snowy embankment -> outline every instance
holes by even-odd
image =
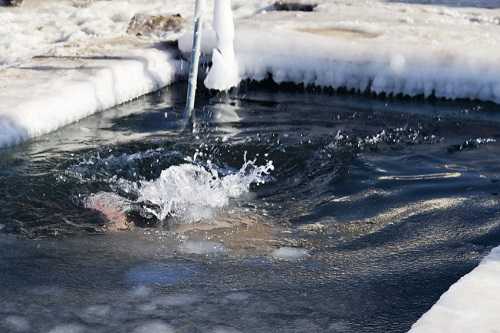
[[[452,99],[475,99],[500,103],[500,59],[492,54],[471,56],[467,54],[451,54],[445,50],[435,49],[400,48],[396,46],[386,45],[381,48],[376,40],[356,44],[351,41],[315,35],[311,33],[277,30],[270,32],[250,30],[239,30],[236,35],[235,48],[241,79],[262,80],[271,77],[277,84],[286,82],[338,89],[343,88],[360,92],[370,92],[378,94],[434,97]],[[213,32],[206,32],[203,47],[203,53],[210,53],[215,45]],[[180,47],[183,52],[188,52],[192,44],[191,40],[186,35],[180,39]]]
[[[0,7],[0,120],[0,149],[52,131],[90,115],[162,88],[173,82],[178,75],[183,75],[187,67],[177,56],[173,48],[157,46],[160,41],[175,41],[183,31],[175,27],[171,30],[139,35],[126,32],[134,15],[173,15],[174,20],[190,25],[194,4],[190,1],[169,1],[167,6],[164,0],[77,1],[69,0],[25,0],[22,7]],[[239,6],[236,16],[249,15],[262,6],[259,1],[234,0],[234,4]],[[208,1],[209,9],[206,16],[211,17],[212,1]]]
[[[500,47],[500,16],[499,3],[495,2],[495,9],[485,9],[479,4],[477,8],[472,8],[473,1],[452,7],[436,5],[409,4],[371,0],[355,1],[314,1],[318,4],[312,12],[286,12],[269,9],[237,21],[235,49],[241,79],[261,80],[270,76],[276,83],[286,82],[392,95],[419,96],[453,99],[475,99],[500,103],[500,59],[497,54]],[[206,31],[203,52],[211,52],[215,44],[213,33]],[[191,42],[187,34],[180,39],[180,47],[184,53],[190,48]]]
[[[92,114],[131,100],[140,96],[159,89],[173,82],[176,76],[181,73],[181,63],[167,50],[149,48],[103,56],[98,55],[75,57],[38,58],[21,66],[4,70],[2,74],[5,79],[0,85],[0,147],[12,145],[33,137],[47,133]]]
[[[488,9],[478,0],[461,1],[458,6],[441,6],[444,1],[430,1],[431,5],[400,1],[370,0],[298,0],[293,2],[313,3],[311,12],[283,11],[272,5],[274,0],[231,0],[237,30],[235,38],[235,62],[231,48],[217,47],[224,57],[215,54],[215,67],[207,81],[208,85],[216,89],[225,78],[224,86],[231,86],[240,79],[261,80],[270,76],[278,83],[284,82],[378,93],[476,99],[500,103],[500,0],[490,0]],[[154,36],[127,34],[129,23],[134,15],[180,14],[190,27],[192,19],[193,2],[189,1],[141,0],[100,1],[72,0],[26,0],[22,8],[0,8],[0,147],[54,130],[71,122],[165,86],[173,80],[178,63],[168,52],[147,48],[161,40],[179,40],[180,48],[187,54],[191,47],[192,37],[189,32],[182,35],[182,31],[161,32]],[[214,33],[209,30],[204,33],[204,50],[209,56],[217,43]],[[210,26],[214,1],[207,0],[206,27]],[[217,40],[223,46],[233,36],[230,31]],[[227,58],[239,72],[227,75]],[[33,56],[48,56],[41,66]],[[224,59],[224,66],[216,66],[219,59]],[[72,66],[67,56],[76,56]],[[88,59],[97,53],[102,59]]]
[[[181,2],[165,11],[164,0],[152,0],[147,2],[136,0],[116,2],[104,1],[32,0],[25,0],[22,7],[0,7],[0,125],[0,147],[9,146],[52,131],[97,112],[104,110],[164,87],[174,81],[176,75],[181,74],[181,64],[173,50],[162,46],[156,46],[159,40],[177,39],[179,31],[168,31],[161,36],[136,36],[126,32],[133,16],[139,13],[152,14],[174,14],[179,13],[188,18],[191,4]]]
[[[477,333],[498,332],[500,325],[500,316],[498,311],[500,307],[500,248],[496,248],[482,261],[480,265],[471,272],[463,277],[448,290],[432,308],[415,323],[409,333],[443,333],[447,332],[462,333],[476,332]]]

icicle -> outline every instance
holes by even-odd
[[[217,40],[217,47],[213,50],[212,61],[212,66],[204,83],[207,88],[223,91],[239,85],[240,79],[234,49],[234,41],[235,33],[233,17],[231,6],[231,0],[215,0],[214,7],[213,27],[215,31]]]

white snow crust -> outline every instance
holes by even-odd
[[[151,36],[139,38],[128,36],[126,32],[130,19],[136,14],[181,14],[190,24],[195,3],[190,1],[138,0],[92,1],[80,0],[25,0],[22,7],[0,7],[0,149],[49,132],[93,114],[159,89],[173,82],[177,75],[183,75],[186,67],[174,57],[171,51],[151,47],[160,41],[176,40],[181,34],[173,32],[160,36]],[[266,1],[233,0],[233,5],[237,7],[236,18],[254,14],[258,9],[266,6]],[[208,3],[207,17],[212,14],[213,0]],[[42,60],[33,56],[44,56]]]
[[[97,112],[102,111],[168,85],[172,82],[180,71],[180,64],[168,51],[151,48],[134,50],[110,55],[98,55],[69,58],[63,61],[57,57],[31,61],[17,68],[12,68],[2,71],[7,80],[0,82],[0,147],[12,145],[33,137],[42,135]]]
[[[464,5],[423,5],[371,0],[359,1],[320,1],[314,12],[287,12],[265,11],[237,21],[235,48],[240,76],[245,79],[262,80],[270,76],[277,83],[288,82],[322,87],[343,88],[356,91],[395,95],[435,97],[451,99],[466,98],[500,103],[500,58],[497,51],[500,46],[500,10],[482,8],[480,3],[474,8],[474,1],[463,2]],[[217,43],[212,31],[205,34],[203,51],[209,54]],[[189,38],[181,37],[180,46],[184,53],[191,47]],[[500,8],[500,4],[491,1],[488,7]]]
[[[447,332],[462,333],[489,333],[498,332],[500,325],[500,318],[499,314],[500,304],[500,247],[493,250],[473,271],[463,277],[450,288],[429,311],[420,318],[412,327],[409,333],[443,333]]]
[[[205,54],[212,57],[213,66],[206,80],[207,87],[226,90],[242,79],[262,80],[269,77],[276,81],[393,95],[475,99],[500,103],[500,0],[401,0],[397,1],[379,0],[297,0],[297,2],[318,4],[312,12],[274,11],[273,0],[231,0],[236,28],[234,54],[231,44],[233,33],[227,13],[229,0],[217,0],[220,7],[213,13],[214,0],[208,0],[203,47]],[[179,40],[181,51],[189,53],[192,41],[191,33],[168,33],[162,36],[143,37],[141,46],[133,47],[126,43],[120,45],[120,39],[125,37],[130,18],[136,14],[181,14],[191,26],[194,3],[190,1],[138,0],[96,1],[73,0],[26,0],[23,7],[0,7],[0,148],[49,132],[94,113],[160,88],[173,81],[179,65],[168,52],[150,49],[152,43],[162,40]],[[69,70],[68,49],[77,55],[88,55],[95,54],[136,58],[78,62]],[[27,70],[21,68],[41,66],[32,56],[54,56],[52,61],[44,61],[43,68]],[[218,36],[210,27],[214,23]],[[141,70],[146,62],[148,71]],[[214,14],[215,22],[209,19]]]
[[[90,40],[115,38],[124,36],[131,18],[137,13],[150,15],[173,14],[181,14],[191,24],[194,7],[194,1],[177,0],[115,0],[111,1],[91,0],[25,0],[22,7],[0,7],[0,68],[21,63],[33,56],[49,53],[56,53],[69,44],[76,45]],[[235,12],[236,17],[252,15],[260,8],[266,7],[271,1],[259,0],[233,0],[232,5],[237,8]],[[172,33],[166,36],[156,36],[164,40],[176,40],[182,33]],[[207,0],[207,19],[212,14],[213,0]]]

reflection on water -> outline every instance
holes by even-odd
[[[80,332],[140,332],[145,331],[218,332],[405,332],[453,282],[472,269],[489,249],[500,244],[499,161],[500,113],[497,106],[487,104],[387,99],[249,85],[222,97],[202,92],[198,100],[204,106],[195,111],[193,128],[186,128],[182,113],[185,93],[182,84],[95,116],[28,143],[0,151],[0,233],[0,330],[46,332],[61,330]],[[196,212],[196,218],[185,221],[186,212]]]

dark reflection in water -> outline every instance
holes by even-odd
[[[226,96],[201,95],[193,129],[185,130],[182,115],[184,89],[179,85],[87,119],[39,139],[0,152],[0,228],[4,234],[0,238],[0,324],[2,329],[14,331],[26,323],[27,331],[47,332],[56,327],[93,332],[125,332],[149,325],[169,325],[182,332],[203,332],[230,329],[246,332],[405,332],[459,277],[469,272],[492,247],[500,244],[499,164],[500,113],[496,105],[476,103],[386,99],[248,85]],[[224,211],[225,220],[252,219],[269,229],[248,228],[231,236],[209,230],[200,237],[176,232],[167,225],[115,234],[104,234],[106,221],[98,212],[83,208],[83,202],[92,192],[114,192],[134,201],[117,183],[157,179],[162,171],[196,156],[204,163],[209,160],[224,175],[242,167],[245,155],[260,165],[271,159],[275,168],[266,184],[250,188],[255,195],[234,199]],[[272,251],[279,247],[304,247],[308,254],[298,260],[278,260]]]

